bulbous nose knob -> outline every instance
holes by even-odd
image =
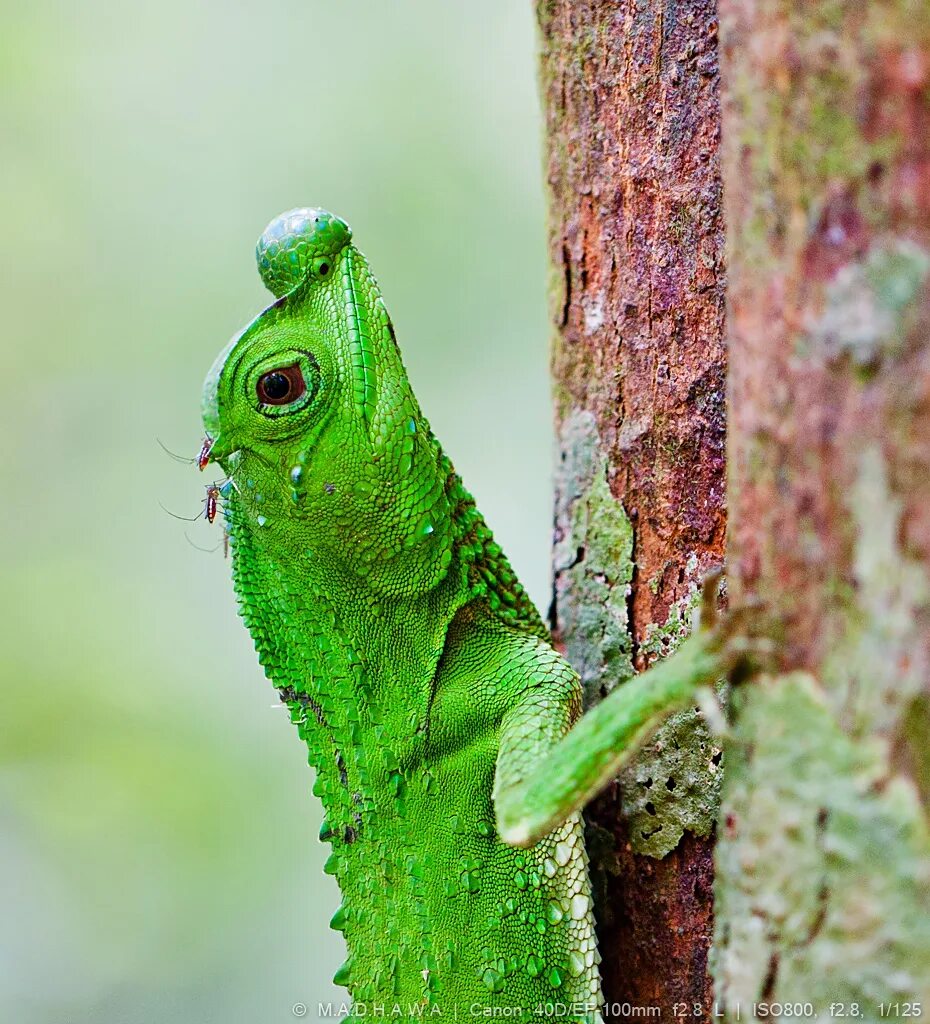
[[[257,243],[256,254],[259,272],[266,287],[278,298],[289,292],[304,281],[309,273],[320,268],[321,262],[325,272],[325,259],[333,260],[351,239],[351,230],[345,222],[327,211],[316,208],[297,208],[281,214],[269,223]]]

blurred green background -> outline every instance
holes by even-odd
[[[323,204],[348,219],[381,280],[420,402],[538,603],[547,600],[550,442],[543,204],[531,4],[276,0],[248,6],[195,1],[4,4],[0,49],[4,261],[0,486],[5,504],[0,599],[3,700],[0,722],[0,851],[3,897],[0,915],[0,1020],[14,1024],[81,1022],[268,1022],[293,1020],[291,1006],[343,998],[329,980],[343,958],[339,938],[326,925],[339,901],[316,837],[320,817],[302,747],[257,666],[250,642],[238,621],[223,554],[197,551],[220,541],[220,528],[172,520],[158,505],[189,516],[199,512],[205,478],[165,456],[155,440],[191,456],[199,446],[199,382],[225,339],[267,302],[253,264],[252,244],[269,218],[292,205]]]

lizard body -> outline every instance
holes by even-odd
[[[597,1020],[601,1003],[593,914],[579,808],[661,718],[717,670],[706,650],[696,648],[685,674],[665,674],[650,688],[630,682],[623,705],[606,703],[572,731],[581,709],[578,677],[549,643],[548,632],[436,439],[413,396],[380,291],[345,222],[323,211],[308,209],[287,212],[269,225],[258,244],[259,270],[276,299],[219,355],[204,385],[204,419],[211,445],[203,461],[219,462],[233,483],[223,491],[239,607],[265,669],[307,745],[326,816],[321,837],[333,845],[326,869],[338,879],[344,900],[331,925],[344,933],[350,957],[334,979],[347,986],[356,1002],[432,1008],[446,1016],[483,1006],[529,1017],[550,1003],[568,1007],[568,1019]]]

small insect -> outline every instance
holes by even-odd
[[[180,516],[170,511],[162,505],[163,509],[175,518],[191,522],[204,517],[211,524],[215,521],[219,506],[219,501],[228,494],[228,489],[235,486],[234,481],[228,480],[220,484],[214,482],[205,486],[205,496],[203,500],[203,512],[191,517]]]
[[[188,458],[180,455],[168,448],[160,439],[156,438],[157,443],[169,457],[180,463],[189,464],[196,464],[201,471],[207,466],[210,460],[210,453],[215,443],[215,439],[209,435],[205,435],[199,452],[197,456]]]
[[[204,516],[211,525],[216,517],[218,506],[218,501],[221,495],[219,486],[215,483],[206,486],[206,496],[204,500]]]
[[[198,467],[201,471],[209,464],[210,453],[215,441],[208,433],[204,438],[197,460]]]

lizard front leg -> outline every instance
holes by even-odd
[[[502,723],[493,797],[499,834],[508,844],[524,847],[533,845],[602,790],[650,737],[666,717],[691,701],[698,686],[712,683],[723,673],[719,638],[708,629],[689,638],[674,655],[620,686],[571,728],[571,704],[556,698],[545,684],[528,689],[522,701],[509,712]]]

